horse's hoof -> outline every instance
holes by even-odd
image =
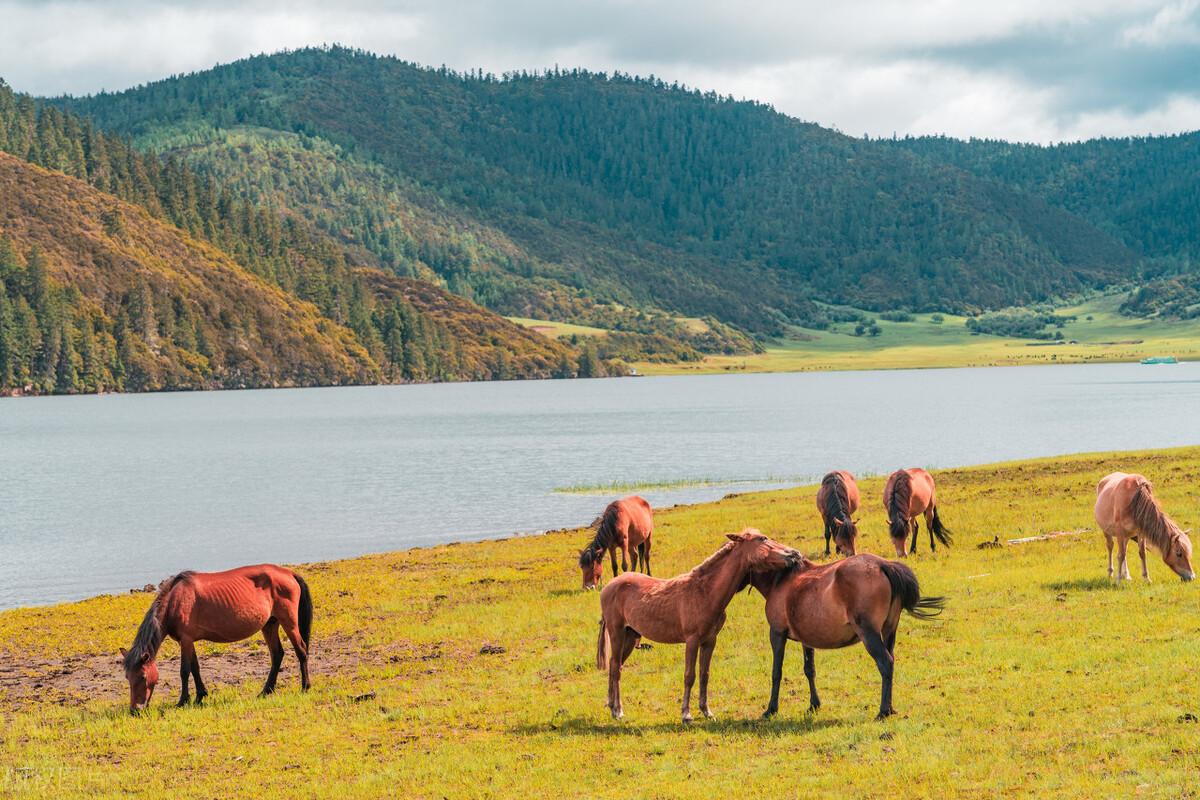
[[[182,698],[177,702],[176,706],[177,708],[186,707],[190,701],[186,698]]]
[[[619,721],[619,720],[623,719],[624,715],[623,716],[623,711],[612,711],[612,718]]]
[[[716,718],[715,715],[706,709],[702,709],[703,716],[707,719],[712,720]]]
[[[764,719],[769,719],[776,715],[778,709],[768,708],[763,712],[762,717]]]
[[[685,725],[689,725],[693,723],[693,717],[690,713],[682,717],[681,722]]]
[[[876,718],[875,717],[876,721],[881,721],[885,720],[889,717],[896,714],[896,711],[893,709],[889,709],[885,711],[880,711]]]

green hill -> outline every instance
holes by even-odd
[[[181,153],[198,169],[247,177],[249,151],[283,134],[294,137],[290,161],[308,176],[271,181],[265,190],[274,203],[302,208],[398,274],[421,276],[427,267],[457,291],[506,314],[593,324],[596,302],[717,319],[757,333],[779,333],[787,323],[823,324],[822,300],[873,309],[966,310],[1024,304],[1128,278],[1139,253],[1078,214],[960,168],[797,121],[758,103],[739,102],[650,79],[576,71],[505,76],[461,75],[336,47],[263,56],[113,94],[57,101],[146,147]],[[336,146],[346,157],[342,177],[314,180],[313,162]],[[363,203],[347,204],[337,193],[351,185]]]
[[[431,284],[391,280],[305,220],[236,195],[216,179],[193,171],[177,159],[146,158],[120,139],[96,132],[87,121],[42,105],[0,86],[0,389],[40,392],[111,391],[567,376],[604,371],[596,356],[537,335]]]

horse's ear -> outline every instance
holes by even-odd
[[[745,536],[744,532],[742,533],[727,533],[726,535],[729,540],[733,542],[739,542],[744,540]]]
[[[152,659],[152,654],[148,649],[142,653],[141,662],[143,665],[149,663]]]
[[[861,517],[860,517],[853,519],[853,524],[856,525],[861,521]]]
[[[127,652],[125,648],[121,647],[119,650],[121,657],[124,658],[127,654]]]

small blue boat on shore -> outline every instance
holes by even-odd
[[[1177,364],[1178,362],[1174,356],[1163,356],[1161,357],[1150,357],[1142,359],[1140,363],[1144,365],[1173,364]]]

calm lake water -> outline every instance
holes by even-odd
[[[902,466],[944,467],[1072,452],[1200,443],[1200,364],[1174,366],[1107,365],[589,380],[50,398],[0,401],[0,608],[124,591],[188,568],[209,570],[262,561],[301,562],[589,523],[610,497],[555,493],[557,487],[686,479],[815,481],[831,467],[878,474]],[[716,498],[731,489],[728,485],[641,492],[656,505]]]

